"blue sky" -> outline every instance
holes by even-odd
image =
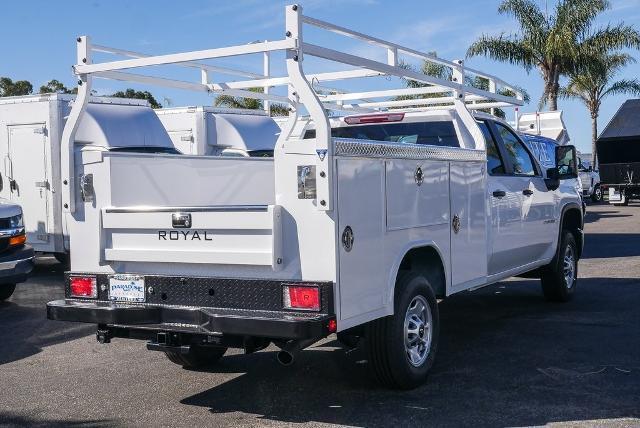
[[[104,1],[69,1],[61,2],[31,0],[25,2],[11,1],[3,2],[3,23],[0,28],[0,76],[30,80],[36,88],[54,77],[72,87],[75,81],[69,69],[75,61],[75,37],[82,34],[90,35],[95,43],[126,49],[158,54],[242,44],[261,39],[275,40],[284,37],[284,5],[292,2],[255,0],[215,1],[122,0]],[[469,44],[483,33],[496,34],[515,31],[517,27],[511,18],[497,14],[498,0],[478,0],[459,2],[424,0],[300,0],[306,14],[423,51],[437,51],[439,56],[449,59],[463,58]],[[528,74],[520,68],[480,58],[467,60],[468,65],[491,73],[527,89],[533,100],[523,111],[535,111],[542,89],[542,82],[537,70]],[[583,152],[590,151],[590,117],[583,105],[575,101],[560,101],[560,108],[564,110],[566,123],[573,142]],[[186,105],[211,104],[211,97],[203,94],[136,85],[137,88],[150,90],[162,104]],[[622,21],[640,27],[640,0],[612,0],[612,9],[601,18],[601,23]],[[382,58],[383,52],[364,45],[350,42],[338,37],[328,37],[318,32],[305,34],[315,43],[330,43],[334,47],[373,58]],[[600,130],[604,127],[626,97],[611,97],[605,101],[601,111]],[[261,71],[261,58],[245,60],[231,59],[215,63]],[[162,75],[198,81],[198,72],[170,66]],[[94,84],[100,93],[108,93],[129,86],[101,79]],[[634,78],[640,75],[640,64],[634,64],[621,73],[620,78]],[[322,64],[306,61],[308,70],[316,71]],[[274,73],[283,72],[278,58],[274,58]],[[640,51],[634,54],[640,61]],[[548,0],[550,7],[555,0]]]

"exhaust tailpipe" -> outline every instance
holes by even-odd
[[[306,340],[296,341],[292,340],[287,342],[282,345],[278,345],[281,349],[277,354],[276,358],[279,363],[284,366],[291,366],[295,361],[300,351],[310,346],[315,343],[318,339],[308,339]]]
[[[282,350],[280,350],[277,354],[276,358],[279,363],[284,366],[288,366],[292,365],[295,360],[295,355],[292,353],[288,351]]]

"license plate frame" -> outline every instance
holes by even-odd
[[[145,284],[145,279],[143,275],[121,274],[117,274],[109,276],[109,300],[114,302],[135,303],[142,303],[146,301]]]

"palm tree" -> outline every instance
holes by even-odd
[[[593,51],[607,51],[624,48],[640,48],[640,34],[634,27],[622,24],[604,26],[592,32],[593,23],[599,14],[610,8],[609,0],[558,0],[553,14],[547,16],[533,0],[504,0],[498,8],[499,13],[513,16],[518,22],[520,30],[517,34],[502,34],[498,36],[483,35],[468,48],[467,57],[483,55],[495,60],[523,66],[528,72],[535,67],[539,70],[544,81],[543,99],[548,103],[550,110],[557,110],[557,102],[560,76],[568,74],[581,64],[584,59],[581,53],[581,47],[588,47]]]
[[[423,74],[445,80],[451,80],[453,76],[453,72],[450,67],[436,63],[424,59],[419,69]],[[467,75],[465,84],[482,90],[489,91],[490,87],[490,83],[488,79],[477,76],[470,77]],[[394,100],[408,100],[413,99],[436,98],[451,95],[451,91],[446,89],[441,93],[435,93],[416,95],[405,95],[394,97]],[[414,88],[427,87],[432,85],[409,79],[403,79],[407,88]],[[506,116],[505,112],[498,107],[493,109],[481,109],[478,111],[494,114],[499,117],[504,119]],[[502,88],[497,91],[501,95],[514,97],[516,93],[511,90]],[[522,88],[517,87],[517,89],[523,96],[523,100],[528,103],[530,100],[528,93]],[[416,71],[415,67],[407,63],[401,62],[400,67],[413,71]],[[437,57],[437,52],[429,52],[434,58]],[[490,100],[483,102],[492,102]]]
[[[252,98],[238,97],[223,94],[216,97],[214,104],[217,107],[224,107],[236,109],[242,109],[259,110],[263,109],[263,104],[262,100]],[[273,103],[270,105],[271,115],[274,116],[287,116],[289,112],[288,107],[282,104]],[[264,88],[250,88],[249,91],[262,93]]]
[[[583,66],[582,70],[570,74],[568,84],[559,90],[559,95],[564,98],[577,99],[583,102],[589,111],[592,123],[592,164],[595,168],[597,159],[596,142],[598,135],[598,122],[599,112],[602,102],[607,96],[623,94],[640,95],[640,80],[636,79],[612,81],[618,72],[627,65],[636,62],[634,58],[627,54],[621,53],[605,53],[591,58],[591,62]]]

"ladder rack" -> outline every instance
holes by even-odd
[[[74,211],[73,186],[66,185],[73,176],[72,144],[79,120],[90,94],[93,78],[118,80],[188,90],[264,100],[266,110],[272,102],[287,104],[291,108],[290,121],[284,132],[291,128],[298,116],[300,108],[304,106],[316,124],[318,150],[326,150],[329,159],[332,155],[329,141],[328,110],[349,114],[394,109],[410,108],[463,110],[482,109],[523,105],[523,94],[519,89],[495,76],[465,66],[462,60],[450,61],[343,27],[303,15],[301,5],[285,6],[285,36],[282,40],[253,42],[249,44],[154,56],[128,50],[93,44],[87,35],[77,38],[77,62],[72,69],[79,80],[78,95],[63,134],[63,206],[66,211]],[[303,37],[304,26],[315,27],[386,50],[387,62],[381,62],[335,49],[306,42]],[[398,88],[362,91],[325,88],[325,84],[331,82],[349,82],[357,79],[381,77],[388,76],[397,78]],[[131,72],[136,69],[171,64],[201,71],[199,80],[189,81],[150,76]],[[233,57],[243,57],[257,54],[262,56],[263,73],[257,73],[209,64],[202,61]],[[403,56],[450,68],[451,80],[426,75],[402,65]],[[336,65],[336,71],[306,74],[302,67],[305,56],[315,57]],[[275,52],[284,52],[286,57],[286,76],[271,76],[271,55]],[[103,62],[93,62],[93,55],[96,51],[126,58]],[[468,84],[467,77],[478,77],[487,81],[488,91]],[[270,90],[275,87],[287,87],[287,96],[276,94]],[[406,87],[405,80],[416,81],[425,86],[414,88]],[[253,92],[253,88],[262,88],[263,92]],[[396,99],[402,96],[411,96],[411,99]],[[346,65],[352,69],[341,70]]]

